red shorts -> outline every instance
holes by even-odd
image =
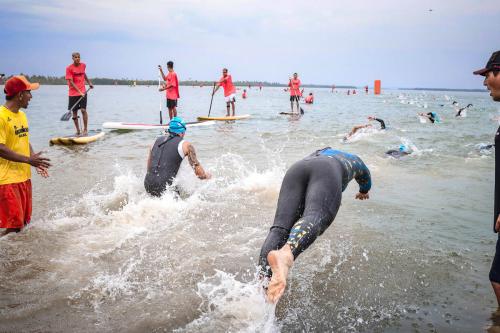
[[[30,222],[32,209],[32,192],[31,179],[24,182],[2,185],[0,185],[0,228],[22,228]]]

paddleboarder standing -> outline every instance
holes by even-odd
[[[227,111],[227,117],[231,116],[230,111],[230,105],[232,108],[232,116],[235,117],[235,100],[236,102],[235,96],[236,90],[232,80],[232,76],[228,74],[228,68],[223,68],[222,72],[222,76],[216,84],[216,88],[213,92],[213,96],[222,85],[224,91],[224,95],[226,103]]]
[[[294,102],[296,103],[297,107],[297,114],[299,111],[299,100],[302,94],[301,95],[300,86],[301,82],[298,78],[298,74],[294,72],[293,77],[294,78],[289,78],[289,82],[288,85],[290,93],[291,112],[294,113],[294,109],[293,108]]]
[[[175,73],[173,68],[174,64],[172,61],[167,61],[167,67],[168,73],[165,77],[165,75],[160,64],[158,67],[162,77],[165,83],[161,85],[159,91],[163,91],[166,90],[167,106],[169,113],[169,120],[177,116],[177,111],[176,109],[177,105],[177,101],[180,97],[179,90],[179,84],[177,74]]]
[[[35,167],[37,172],[43,177],[48,177],[49,159],[41,156],[41,152],[35,154],[29,141],[29,129],[26,114],[20,109],[26,109],[32,97],[31,91],[39,88],[39,83],[31,83],[23,76],[14,76],[5,82],[4,91],[6,98],[5,104],[0,106],[0,228],[5,229],[2,235],[12,232],[20,232],[31,220],[32,202],[31,166]]]
[[[65,79],[67,80],[69,89],[69,95],[68,110],[73,112],[73,118],[72,116],[76,129],[76,135],[81,135],[79,134],[88,135],[88,124],[87,103],[87,97],[85,85],[85,80],[91,89],[93,89],[93,85],[85,73],[86,68],[86,64],[80,61],[80,52],[73,52],[72,55],[73,63],[68,66],[67,65]],[[78,110],[81,110],[83,121],[83,132],[81,132],[78,120]]]

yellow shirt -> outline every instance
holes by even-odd
[[[0,144],[4,145],[11,150],[19,154],[26,156],[30,156],[29,136],[28,123],[25,113],[19,110],[17,113],[11,111],[3,105],[0,108]],[[0,158],[0,185],[24,182],[25,181],[31,178],[31,166],[26,163],[13,162],[2,158]]]

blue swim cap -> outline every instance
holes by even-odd
[[[170,122],[168,131],[172,133],[180,134],[185,133],[186,129],[186,124],[184,120],[182,118],[178,117],[173,117]]]
[[[399,151],[401,152],[405,152],[409,149],[405,146],[407,145],[401,144],[399,147]]]

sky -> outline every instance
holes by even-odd
[[[234,80],[264,81],[286,83],[293,72],[297,72],[303,83],[372,86],[375,79],[381,79],[383,86],[396,88],[429,87],[482,89],[481,77],[472,75],[472,71],[484,67],[492,52],[500,49],[500,7],[497,0],[410,0],[348,1],[320,0],[316,1],[182,0],[157,1],[113,0],[102,1],[82,0],[0,0],[0,73],[63,76],[74,51],[80,52],[89,77],[157,79],[157,65],[172,60],[180,79],[217,80],[223,67],[227,67]]]

